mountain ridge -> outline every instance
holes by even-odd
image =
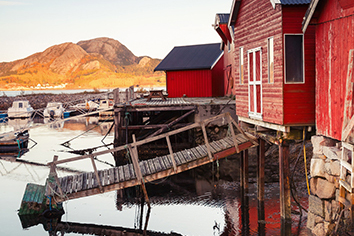
[[[39,85],[49,87],[59,87],[67,89],[80,88],[101,88],[124,87],[133,85],[138,86],[164,86],[165,80],[164,73],[153,73],[155,66],[162,60],[149,57],[137,57],[125,46],[118,41],[110,38],[103,37],[89,40],[79,41],[77,44],[70,42],[54,45],[41,52],[35,53],[25,58],[10,62],[4,62],[0,63],[0,89],[5,90],[12,90],[20,87],[24,89],[33,89]]]

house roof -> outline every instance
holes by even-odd
[[[227,24],[229,19],[230,14],[226,13],[217,13],[216,16],[216,20],[217,22],[215,23],[222,24]]]
[[[182,46],[174,47],[170,53],[164,58],[154,70],[155,71],[168,71],[183,70],[206,69],[212,69],[212,68],[222,55],[223,51],[220,50],[220,43],[214,43],[212,44],[192,45],[186,46]]]
[[[291,5],[304,4],[308,4],[312,1],[310,0],[280,0],[281,4],[284,5]]]

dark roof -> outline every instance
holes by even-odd
[[[215,43],[211,44],[194,45],[186,46],[182,46],[174,47],[170,53],[163,59],[155,69],[155,71],[167,71],[182,70],[205,69],[211,69],[222,53],[220,49],[220,43]]]
[[[221,13],[217,13],[219,14],[216,14],[219,19],[219,24],[227,24],[229,19],[230,14]]]
[[[308,4],[312,1],[310,0],[280,0],[281,4],[284,5],[291,5],[304,4]]]

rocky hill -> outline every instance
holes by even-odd
[[[163,73],[154,73],[153,70],[160,61],[159,59],[153,59],[149,57],[137,57],[131,51],[118,41],[110,38],[99,38],[95,39],[82,41],[76,44],[72,43],[65,43],[53,46],[43,51],[17,61],[0,63],[0,90],[21,89],[50,88],[63,88],[67,89],[80,88],[102,88],[127,87],[132,85],[141,86],[146,86],[151,85],[160,86],[164,85],[165,77]]]

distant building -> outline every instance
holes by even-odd
[[[184,96],[191,97],[215,97],[224,95],[223,70],[223,53],[220,49],[220,43],[216,43],[212,44],[208,44],[184,46],[174,47],[170,53],[165,57],[155,69],[155,71],[166,71],[166,82],[168,97],[180,97]]]

